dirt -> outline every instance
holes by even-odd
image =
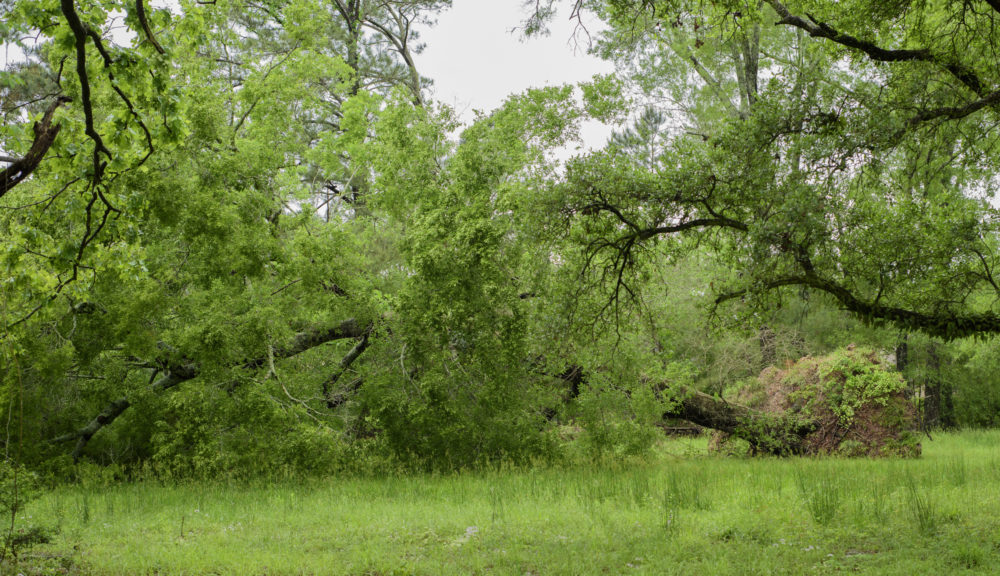
[[[796,452],[806,455],[840,455],[850,457],[900,456],[915,457],[920,455],[922,445],[918,442],[916,408],[906,395],[906,387],[902,377],[883,361],[877,352],[851,346],[822,357],[806,356],[784,368],[770,367],[764,370],[754,383],[744,387],[736,394],[735,401],[770,414],[794,414],[815,423],[815,429],[805,437]],[[715,432],[709,446],[717,450],[732,450],[734,446],[729,435]]]

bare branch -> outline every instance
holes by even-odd
[[[369,347],[369,338],[374,325],[370,325],[362,335],[357,343],[344,357],[339,364],[338,370],[322,383],[322,395],[326,402],[328,408],[334,409],[344,404],[348,398],[347,394],[343,393],[330,394],[330,391],[358,357]],[[361,381],[357,380],[350,388],[349,392],[355,392],[361,387]]]

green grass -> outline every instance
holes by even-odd
[[[667,441],[654,463],[615,467],[496,471],[452,475],[239,484],[201,483],[166,486],[153,483],[61,488],[32,503],[27,521],[60,528],[53,543],[33,549],[25,573],[111,574],[734,574],[994,574],[1000,564],[1000,431],[936,434],[920,460],[728,459],[702,455],[704,441]]]

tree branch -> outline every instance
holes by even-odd
[[[395,34],[379,22],[367,16],[362,23],[382,34],[392,44],[396,51],[403,59],[409,73],[410,89],[414,96],[414,104],[417,106],[423,106],[423,100],[421,94],[420,77],[411,53],[407,44],[409,31],[409,27],[402,24],[399,17],[393,11],[388,10],[397,22],[400,27],[400,37]]]
[[[729,218],[721,217],[715,218],[705,218],[686,221],[678,224],[638,230],[638,237],[641,241],[658,235],[674,233],[696,228],[731,228],[744,232],[748,231],[748,227],[741,222]]]
[[[937,64],[949,72],[975,93],[981,95],[984,89],[982,83],[977,74],[962,64],[955,62],[942,62],[927,49],[886,49],[869,42],[841,32],[825,23],[816,21],[811,17],[807,20],[799,16],[793,15],[783,3],[778,0],[767,0],[768,4],[776,11],[781,18],[777,25],[789,25],[802,29],[813,37],[825,38],[845,47],[861,51],[874,61],[889,62],[919,61]]]
[[[46,109],[42,119],[34,124],[33,129],[35,137],[29,150],[21,159],[9,158],[12,164],[0,173],[0,199],[4,196],[8,191],[28,177],[38,166],[53,143],[61,127],[59,124],[52,125],[53,116],[57,108],[62,104],[70,101],[68,97],[60,96]],[[8,161],[7,156],[3,160]]]
[[[87,29],[76,13],[73,0],[60,0],[60,6],[68,25],[73,33],[77,60],[76,64],[77,72],[81,87],[81,103],[83,107],[85,119],[85,133],[94,143],[93,161],[94,167],[93,182],[100,181],[103,170],[103,164],[101,160],[102,153],[111,158],[112,154],[95,128],[91,97],[91,91],[86,64],[86,42],[88,35]]]
[[[329,409],[334,409],[344,404],[348,398],[348,394],[340,392],[331,395],[330,391],[353,363],[369,346],[369,337],[373,329],[373,325],[369,325],[356,344],[344,357],[339,364],[338,370],[322,383],[322,395]],[[361,385],[360,380],[350,387],[349,393],[357,392]]]
[[[984,108],[1000,103],[1000,90],[991,93],[982,98],[969,103],[963,106],[934,108],[921,112],[909,119],[908,124],[912,126],[920,123],[939,118],[951,120],[964,118]]]
[[[165,54],[165,51],[157,41],[148,23],[144,5],[144,0],[136,0],[135,5],[137,18],[148,40],[154,47],[159,54]]]
[[[273,358],[288,358],[325,343],[339,339],[362,336],[367,333],[358,329],[356,321],[351,319],[336,326],[298,333],[289,344],[273,351]],[[113,422],[133,404],[133,399],[125,396],[111,402],[84,427],[51,440],[52,444],[78,440],[72,454],[75,461],[79,459],[88,443],[95,434]],[[149,386],[148,391],[152,393],[160,393],[198,376],[201,372],[200,367],[195,364],[181,364],[168,367],[168,373]],[[241,368],[254,369],[264,366],[268,362],[269,354],[242,363]]]
[[[1000,316],[993,312],[985,312],[977,314],[954,314],[950,313],[928,314],[898,307],[886,306],[863,300],[841,285],[821,277],[814,273],[807,273],[800,276],[788,276],[777,278],[764,284],[763,289],[770,290],[790,286],[802,286],[812,288],[833,296],[846,310],[866,321],[885,321],[905,330],[918,331],[948,340],[970,336],[1000,334]],[[744,296],[750,291],[744,289],[719,295],[715,301],[716,305]]]

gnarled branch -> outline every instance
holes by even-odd
[[[840,284],[821,277],[815,273],[808,272],[802,275],[793,275],[776,278],[764,284],[763,288],[770,290],[790,286],[800,286],[812,288],[833,296],[847,311],[866,321],[887,321],[900,328],[922,332],[929,335],[950,339],[979,335],[1000,334],[1000,316],[993,312],[986,312],[975,314],[958,314],[946,313],[930,314],[893,306],[884,306],[875,301],[870,302],[862,299]],[[749,291],[744,289],[719,295],[715,301],[716,305],[745,296]]]
[[[918,61],[932,63],[942,67],[974,92],[981,95],[984,89],[982,82],[976,73],[960,63],[942,61],[927,49],[886,49],[872,43],[844,33],[825,23],[817,21],[811,17],[806,19],[791,13],[783,3],[777,0],[767,0],[768,4],[776,11],[781,18],[778,25],[790,25],[801,29],[813,37],[825,38],[845,47],[862,52],[874,61],[883,62],[895,62]]]

